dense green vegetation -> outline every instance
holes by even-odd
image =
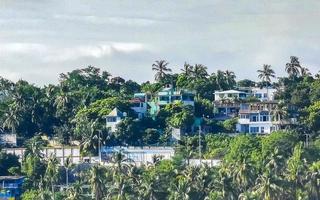
[[[146,82],[141,84],[118,77],[113,77],[107,72],[91,66],[60,75],[59,84],[39,87],[22,80],[15,82],[0,78],[0,115],[1,133],[16,133],[19,138],[19,145],[26,147],[27,151],[20,166],[16,157],[4,153],[0,153],[0,175],[26,175],[23,199],[109,199],[228,199],[320,199],[320,141],[319,137],[320,127],[320,74],[312,76],[295,56],[285,65],[288,77],[280,77],[274,82],[275,73],[270,65],[263,65],[257,76],[262,79],[260,83],[249,80],[241,80],[237,82],[235,74],[230,71],[218,71],[210,74],[206,66],[199,64],[192,65],[185,63],[180,73],[172,73],[168,62],[161,60],[152,65],[155,75],[156,83]],[[278,90],[276,99],[280,101],[278,114],[285,118],[296,118],[298,122],[283,131],[275,132],[267,136],[260,136],[240,134],[234,137],[227,134],[234,133],[235,118],[222,122],[213,119],[215,110],[212,104],[214,90],[234,89],[238,86],[244,87],[255,86],[273,86]],[[153,163],[140,167],[127,164],[121,153],[114,155],[113,165],[107,167],[96,165],[81,170],[69,163],[60,168],[56,157],[42,158],[41,149],[48,144],[39,137],[45,135],[57,138],[62,145],[70,145],[73,140],[79,140],[82,155],[96,155],[99,141],[98,133],[102,144],[110,145],[175,145],[177,154],[172,161],[155,158]],[[154,117],[137,118],[136,114],[130,109],[129,101],[135,92],[145,91],[153,95],[167,83],[179,88],[189,89],[196,92],[195,105],[194,109],[179,103],[169,104]],[[191,167],[188,162],[192,158],[199,158],[198,149],[198,138],[196,130],[185,137],[177,144],[170,143],[171,128],[187,129],[196,119],[205,116],[200,124],[210,132],[201,137],[202,159],[222,159],[221,165],[214,167]],[[127,118],[120,123],[116,132],[112,133],[106,129],[104,117],[115,107],[128,114]],[[53,186],[65,183],[66,174],[72,170],[73,180],[65,192],[60,192]],[[307,136],[310,142],[304,143]]]

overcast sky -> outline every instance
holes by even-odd
[[[21,78],[38,85],[58,82],[58,73],[70,71],[77,68],[93,65],[125,78],[141,82],[154,78],[150,67],[155,60],[164,59],[168,60],[172,69],[177,73],[185,61],[192,64],[199,63],[206,65],[210,72],[229,69],[234,71],[239,79],[246,78],[257,79],[256,70],[264,64],[271,64],[278,75],[284,75],[284,67],[290,56],[294,55],[299,57],[302,64],[306,66],[314,73],[320,70],[320,1],[294,0],[260,1],[244,0],[191,1],[165,0],[160,1],[150,0],[141,1],[123,0],[68,0],[64,1],[34,0],[23,1],[19,0],[0,0],[0,76],[16,81]]]

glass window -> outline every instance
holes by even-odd
[[[169,101],[169,97],[167,96],[160,96],[159,99],[161,101]]]
[[[107,117],[107,122],[116,122],[116,117]]]
[[[259,127],[250,127],[250,132],[253,133],[258,133],[259,131]]]
[[[264,133],[264,127],[261,127],[261,133]]]

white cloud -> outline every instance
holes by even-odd
[[[131,26],[148,26],[153,24],[156,23],[156,20],[144,18],[136,17],[110,17],[102,16],[104,17],[92,15],[70,15],[60,14],[56,14],[52,16],[55,19],[65,21],[70,21],[85,22],[97,25],[110,24],[118,25]]]
[[[3,56],[13,54],[30,54],[42,52],[47,50],[47,48],[45,45],[37,43],[20,43],[17,42],[13,43],[5,43],[1,44],[0,42],[0,56]]]
[[[100,58],[106,56],[112,56],[112,54],[116,52],[125,53],[130,53],[142,51],[146,50],[146,49],[145,45],[138,43],[117,43],[112,42],[108,43],[104,43],[95,45],[84,45],[65,48],[59,49],[60,48],[55,48],[51,49],[51,53],[47,56],[42,59],[47,62],[60,62],[64,61],[75,60],[84,57]]]

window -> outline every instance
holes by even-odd
[[[261,133],[264,133],[264,127],[261,127]]]
[[[250,133],[258,133],[259,131],[259,127],[250,127]]]
[[[260,116],[260,121],[261,121],[265,122],[269,120],[269,117],[265,115],[261,115],[263,116]]]
[[[254,115],[252,117],[251,115],[251,120],[249,121],[256,122],[258,121],[258,116]]]
[[[258,98],[262,98],[262,94],[260,93],[258,93],[254,95],[256,96],[254,97]]]
[[[169,97],[167,96],[160,96],[159,99],[161,101],[169,101]]]
[[[116,122],[116,117],[107,117],[107,122]]]
[[[267,93],[264,93],[264,98],[267,98],[268,97]]]
[[[181,96],[172,96],[172,101],[177,101],[181,100]]]

